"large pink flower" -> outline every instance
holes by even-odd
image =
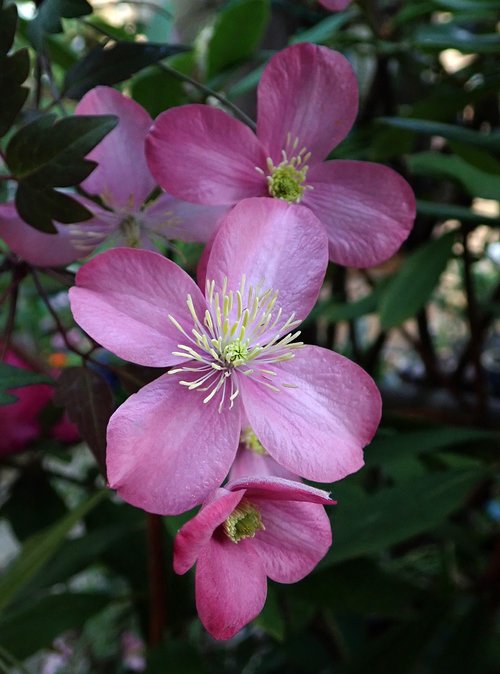
[[[258,87],[257,133],[219,109],[197,104],[168,109],[158,117],[147,139],[146,152],[151,171],[162,187],[179,198],[197,203],[230,205],[250,196],[274,197],[306,206],[320,219],[327,231],[331,261],[358,267],[372,266],[390,257],[407,237],[415,217],[415,202],[412,190],[403,178],[390,168],[370,162],[337,160],[323,161],[328,154],[348,133],[356,117],[358,104],[357,83],[352,67],[341,54],[324,47],[304,43],[289,47],[273,57],[264,72]]]
[[[102,345],[123,358],[145,366],[176,366],[127,400],[113,415],[108,426],[107,469],[110,484],[130,503],[160,514],[176,514],[202,502],[227,474],[238,449],[243,411],[258,439],[275,460],[293,473],[318,481],[334,481],[362,467],[362,447],[371,440],[380,419],[380,396],[372,379],[357,365],[332,351],[295,342],[298,334],[293,332],[310,311],[318,296],[328,261],[325,231],[310,210],[277,200],[251,199],[239,203],[226,217],[215,238],[207,266],[205,296],[183,269],[154,252],[118,248],[99,255],[82,267],[77,276],[77,286],[69,291],[74,320]]]
[[[330,523],[322,505],[335,504],[326,492],[308,486],[278,478],[261,478],[235,481],[218,490],[196,516],[181,528],[174,542],[174,570],[183,575],[196,561],[196,604],[200,619],[210,634],[217,639],[228,639],[259,614],[265,603],[268,577],[280,583],[293,583],[305,577],[325,555],[332,542]]]

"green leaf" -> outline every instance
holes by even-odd
[[[162,44],[125,42],[117,42],[110,47],[97,46],[67,71],[63,87],[63,95],[73,99],[79,99],[88,91],[98,85],[109,85],[121,82],[140,70],[174,54],[180,53],[188,50],[186,46]]]
[[[335,14],[329,16],[315,25],[311,28],[296,34],[290,39],[290,44],[294,44],[306,42],[317,43],[323,43],[328,41],[339,32],[344,25],[350,21],[359,12],[354,8],[350,8],[342,12]]]
[[[6,134],[26,100],[29,90],[21,86],[29,74],[29,56],[26,49],[20,50],[11,55],[7,55],[13,43],[17,22],[17,10],[15,5],[10,5],[2,9],[0,4],[0,98],[2,102],[0,106],[0,137]]]
[[[81,204],[66,194],[55,191],[54,187],[68,187],[78,184],[87,177],[96,166],[95,162],[90,161],[84,158],[118,123],[117,117],[111,115],[95,116],[74,116],[56,120],[55,115],[44,115],[18,130],[12,137],[7,147],[6,156],[7,164],[18,181],[18,187],[16,195],[16,206],[20,216],[31,225],[42,231],[55,233],[54,220],[63,223],[81,222],[91,217],[91,213]]]
[[[91,617],[105,608],[109,603],[110,599],[109,595],[102,593],[74,593],[64,592],[43,597],[33,600],[27,608],[7,614],[0,622],[0,643],[19,659],[23,660],[43,648],[49,648],[56,637],[71,629],[79,628]]]
[[[2,7],[3,3],[0,3],[0,56],[5,56],[11,48],[14,40],[17,22],[17,9],[14,3],[6,7]]]
[[[30,23],[27,30],[27,34],[33,45],[38,50],[42,50],[46,34],[51,33],[58,33],[62,32],[61,18],[75,18],[87,15],[92,13],[92,7],[87,0],[43,0],[38,9],[37,15]]]
[[[168,108],[189,103],[189,98],[185,88],[185,83],[171,74],[153,65],[143,70],[134,77],[129,84],[133,98],[148,111],[153,118]],[[187,52],[175,56],[168,60],[168,64],[183,74],[191,75],[195,67],[193,52]]]
[[[413,174],[441,178],[451,179],[461,184],[468,194],[472,197],[479,197],[496,200],[500,191],[500,176],[489,173],[478,169],[460,157],[453,155],[445,155],[431,151],[418,153],[407,158],[407,162]]]
[[[455,234],[450,232],[437,239],[428,242],[408,257],[393,279],[388,283],[380,303],[380,320],[382,328],[386,329],[397,326],[418,313],[418,312],[427,302],[439,280],[440,275],[444,270],[450,257]]]
[[[465,11],[469,10],[473,11],[486,10],[500,10],[500,0],[434,0],[435,4],[444,9],[453,10]]]
[[[27,386],[35,384],[48,383],[54,383],[48,376],[22,368],[16,367],[0,361],[0,404],[5,405],[16,401],[18,398],[15,394],[8,392],[10,389]]]
[[[26,585],[42,566],[48,562],[55,554],[73,527],[108,494],[106,490],[102,490],[95,493],[72,510],[60,521],[43,531],[29,538],[25,543],[20,553],[7,568],[0,579],[0,615],[22,589]]]
[[[500,151],[500,133],[496,132],[488,133],[473,130],[458,126],[429,120],[398,117],[384,117],[379,119],[378,122],[390,126],[409,130],[420,134],[440,136],[449,140],[456,140],[462,142],[471,144],[476,147],[482,147],[492,150]]]
[[[101,376],[94,371],[81,367],[65,368],[57,381],[54,403],[65,407],[69,417],[77,426],[82,437],[88,444],[97,461],[102,473],[105,475],[106,430],[109,419],[113,411],[113,398],[110,386]]]
[[[67,187],[77,184],[86,178],[96,165],[83,158],[118,124],[118,118],[112,115],[89,116],[77,115],[56,120],[55,115],[45,115],[23,127],[12,137],[7,147],[6,158],[8,166],[18,180],[28,179],[41,185],[52,187]]]
[[[80,203],[68,195],[49,188],[45,188],[30,184],[28,180],[18,184],[15,200],[16,209],[23,220],[39,230],[48,233],[56,234],[57,230],[53,223],[55,221],[66,224],[84,221],[92,217],[92,213]]]
[[[479,34],[471,32],[452,22],[438,24],[430,24],[422,26],[417,30],[414,40],[414,48],[419,48],[423,50],[438,51],[445,49],[454,48],[464,53],[495,54],[500,53],[500,41],[497,33],[485,34]]]
[[[430,216],[440,220],[456,219],[461,222],[473,224],[487,224],[496,225],[500,224],[500,218],[479,214],[468,208],[452,204],[433,202],[422,200],[417,200],[417,213],[426,216]]]
[[[255,620],[255,624],[257,625],[276,640],[282,642],[285,635],[285,623],[282,611],[281,611],[276,592],[272,586],[269,586],[265,605],[262,611]]]
[[[218,14],[208,46],[206,59],[207,77],[211,78],[230,66],[240,63],[251,57],[257,48],[261,40],[269,19],[269,4],[267,0],[237,0],[232,2],[222,11]]]
[[[334,485],[333,494],[339,504],[335,507],[334,523],[334,544],[320,567],[338,563],[345,560],[381,552],[391,546],[436,528],[451,514],[460,508],[466,500],[471,490],[485,476],[483,471],[448,470],[424,475],[390,488],[386,488],[373,495],[368,495],[358,490],[354,490],[347,480]]]

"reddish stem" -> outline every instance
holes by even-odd
[[[161,643],[166,625],[166,564],[163,540],[163,524],[161,516],[147,513],[148,560],[149,586],[149,647],[155,647]]]

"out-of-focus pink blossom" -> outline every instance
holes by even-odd
[[[320,4],[327,9],[334,12],[342,11],[350,4],[352,0],[319,0],[319,4]]]
[[[244,479],[230,483],[224,488],[220,488],[196,516],[181,528],[174,542],[174,570],[179,574],[186,573],[196,562],[196,604],[200,619],[207,630],[215,639],[228,639],[259,614],[264,605],[267,591],[267,577],[281,583],[293,583],[305,577],[325,555],[332,542],[330,523],[323,506],[334,504],[327,492],[305,485],[278,478],[262,477]]]
[[[330,151],[344,139],[356,118],[358,103],[357,81],[352,67],[344,56],[325,47],[303,43],[288,48],[274,55],[265,69],[258,87],[257,128],[255,135],[246,125],[219,109],[199,104],[171,108],[158,116],[146,141],[146,152],[151,171],[160,185],[176,197],[197,203],[231,205],[252,196],[274,198],[305,206],[321,221],[328,235],[330,260],[341,264],[358,267],[373,266],[390,257],[408,236],[415,216],[415,198],[407,182],[391,168],[370,162],[341,160],[324,161]]]
[[[278,200],[254,198],[242,201],[227,215],[214,240],[206,270],[205,294],[175,263],[147,250],[115,249],[99,255],[81,268],[69,296],[75,321],[99,343],[122,358],[147,366],[173,366],[171,370],[130,397],[110,418],[107,435],[107,473],[110,485],[128,502],[152,512],[175,515],[203,502],[227,475],[239,445],[243,414],[266,451],[287,470],[312,480],[331,482],[357,470],[363,465],[363,447],[371,440],[380,420],[381,399],[373,380],[357,365],[330,350],[298,343],[296,329],[312,308],[320,292],[327,264],[326,232],[310,210]]]
[[[11,390],[19,400],[6,405],[0,405],[0,457],[24,450],[42,434],[42,427],[40,423],[40,416],[44,407],[52,400],[53,388],[45,384],[34,384]],[[54,426],[50,431],[51,436],[62,442],[75,442],[79,437],[78,431],[73,423],[64,415]],[[14,350],[10,349],[7,354],[4,362],[19,368],[32,369]]]

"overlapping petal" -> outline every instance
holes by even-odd
[[[412,189],[400,175],[386,166],[369,162],[339,160],[326,162],[311,168],[307,182],[314,188],[306,192],[303,203],[312,210],[326,227],[329,240],[330,259],[342,265],[358,267],[369,267],[384,261],[397,251],[410,232],[415,216],[415,199]]]
[[[293,154],[288,137],[292,142],[297,138],[299,151],[303,146],[312,154],[309,165],[319,162],[347,135],[356,118],[358,105],[357,81],[351,65],[343,55],[328,48],[306,43],[301,43],[287,48],[273,56],[263,73],[258,89],[257,135],[275,164],[282,160],[281,151],[288,148],[288,155]]]
[[[119,248],[107,251],[96,257],[79,270],[76,279],[76,286],[70,290],[70,299],[73,315],[77,323],[97,342],[117,355],[138,364],[160,367],[182,362],[182,358],[172,355],[180,340],[186,340],[168,318],[170,314],[190,332],[193,322],[186,304],[187,294],[191,295],[195,308],[201,316],[206,308],[205,301],[198,287],[182,269],[169,260],[154,252],[134,249]]]
[[[252,540],[243,540],[236,544],[224,537],[215,536],[203,550],[198,559],[196,573],[196,604],[200,619],[209,633],[217,639],[229,639],[259,614],[264,605],[267,593],[267,582],[262,563],[252,544]]]
[[[88,237],[86,245],[80,236],[74,236],[74,226],[55,223],[57,234],[47,234],[32,227],[22,220],[17,213],[14,204],[0,204],[0,238],[4,240],[12,251],[34,266],[63,266],[87,255],[93,250],[92,239]],[[80,223],[79,228],[83,230],[87,227],[90,231],[96,222],[92,220]]]
[[[371,377],[358,366],[340,355],[319,347],[307,346],[297,351],[295,358],[282,364],[273,364],[273,369],[277,371],[284,382],[295,387],[276,392],[266,389],[248,378],[241,377],[241,391],[245,410],[252,428],[263,445],[276,460],[290,470],[308,479],[326,482],[338,480],[358,470],[363,464],[362,448],[371,441],[379,422],[381,413],[380,395]]]
[[[314,215],[307,209],[276,199],[253,198],[245,200],[236,205],[224,219],[214,240],[207,268],[207,279],[214,280],[219,288],[226,277],[230,290],[239,288],[242,274],[245,274],[247,284],[263,290],[272,289],[279,291],[277,304],[282,308],[285,321],[293,311],[298,319],[304,319],[312,308],[319,294],[328,263],[327,244],[324,228]]]
[[[183,200],[210,205],[231,204],[247,197],[266,195],[266,179],[255,168],[265,166],[266,153],[260,142],[247,126],[220,110],[205,105],[193,104],[170,109],[159,115],[152,128],[146,142],[146,153],[151,172],[161,186],[168,192]]]
[[[130,210],[138,210],[155,186],[155,181],[148,168],[145,156],[145,137],[152,123],[151,117],[139,104],[109,86],[98,86],[87,93],[78,104],[75,113],[83,115],[97,115],[112,114],[118,116],[119,123],[86,157],[97,162],[98,166],[81,185],[91,194],[101,196],[108,206],[115,208],[126,208]]]
[[[173,564],[175,573],[182,575],[187,572],[195,563],[202,548],[207,545],[215,530],[219,526],[230,516],[245,494],[243,490],[232,492],[222,488],[217,490],[213,500],[203,507],[198,514],[181,527],[174,541],[174,557]]]
[[[176,198],[164,192],[153,203],[146,207],[141,217],[145,227],[150,231],[170,240],[174,239],[190,242],[207,242],[214,234],[221,219],[228,210],[228,206],[210,206],[191,203]]]
[[[179,384],[179,376],[165,374],[127,399],[110,418],[107,436],[107,473],[109,482],[127,502],[150,512],[173,515],[188,510],[206,499],[221,483],[227,473],[236,453],[240,430],[240,418],[238,404],[231,410],[219,410],[217,405],[203,404],[201,395]]]
[[[259,510],[266,529],[256,532],[254,547],[260,558],[267,576],[273,580],[282,583],[293,583],[305,577],[325,555],[332,542],[330,521],[323,507],[313,503],[252,499]]]

